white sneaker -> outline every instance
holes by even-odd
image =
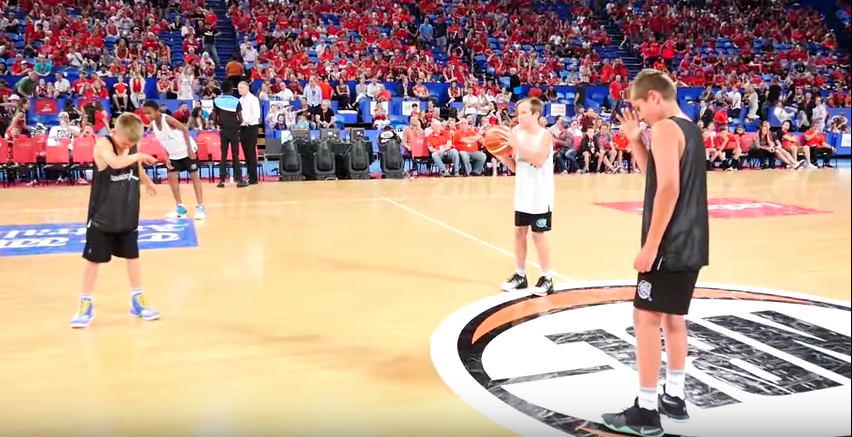
[[[203,220],[206,216],[206,208],[202,205],[197,205],[195,209],[194,218],[196,220]]]
[[[167,219],[168,218],[185,218],[187,215],[187,210],[184,205],[181,204],[176,206],[175,210],[166,214]]]

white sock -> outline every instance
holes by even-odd
[[[525,276],[525,269],[521,268],[517,268],[516,271],[517,274],[523,277]]]
[[[666,372],[665,393],[671,396],[677,397],[684,400],[684,390],[685,370],[672,370],[667,368]]]
[[[639,407],[644,409],[651,410],[656,410],[658,402],[658,394],[656,388],[639,388],[638,403]]]
[[[142,289],[140,288],[135,288],[131,290],[131,296],[134,296],[138,294],[142,294]]]
[[[92,300],[92,296],[89,294],[82,294],[81,296],[81,300]]]
[[[550,272],[548,271],[542,271],[541,274],[541,276],[549,279],[550,277]]]

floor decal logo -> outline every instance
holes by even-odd
[[[431,338],[432,361],[445,383],[466,402],[500,424],[526,437],[613,436],[600,425],[600,414],[626,408],[636,396],[637,378],[631,315],[635,282],[563,284],[552,296],[534,297],[517,292],[491,297],[461,309],[442,324]],[[720,285],[698,284],[688,320],[690,349],[687,367],[686,392],[691,421],[680,424],[664,419],[663,424],[668,436],[726,437],[744,435],[771,435],[777,437],[834,437],[852,435],[849,413],[852,402],[850,354],[852,323],[849,303],[784,292]]]
[[[50,224],[6,225],[0,226],[0,257],[74,253],[82,254],[85,242],[86,226],[82,223],[52,223]],[[138,239],[140,250],[155,249],[185,248],[198,246],[198,241],[192,220],[180,219],[182,220],[141,220],[138,229],[139,235]]]

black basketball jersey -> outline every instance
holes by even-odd
[[[100,230],[108,233],[119,233],[132,231],[138,228],[140,208],[140,192],[139,165],[135,161],[131,166],[118,169],[108,167],[100,171],[94,168],[89,202],[87,227]],[[107,136],[116,154],[120,153],[111,137]],[[136,145],[130,148],[129,154],[136,153]]]
[[[689,120],[676,116],[671,118],[682,130],[685,140],[685,144],[679,165],[680,177],[680,190],[673,214],[664,233],[658,252],[658,258],[656,268],[675,271],[696,270],[709,264],[709,224],[706,173],[706,157],[702,133],[696,124]],[[657,178],[653,152],[649,152],[649,156],[645,187],[641,242],[645,244],[653,213],[653,204],[657,189]]]

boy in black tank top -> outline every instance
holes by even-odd
[[[641,242],[642,247],[634,262],[638,277],[634,300],[634,325],[637,348],[636,356],[639,379],[639,394],[632,407],[622,412],[602,415],[605,426],[619,432],[644,436],[662,436],[661,414],[676,422],[688,421],[684,392],[685,364],[688,348],[685,320],[700,270],[709,263],[709,220],[707,204],[706,159],[701,131],[696,124],[682,113],[677,102],[675,85],[665,73],[654,70],[644,70],[637,76],[630,88],[631,109],[623,109],[619,118],[622,132],[629,138],[637,165],[646,176]],[[660,326],[665,334],[667,370],[662,394],[658,394],[659,372],[661,361]],[[650,151],[642,143],[639,122],[641,118],[651,125]]]
[[[144,171],[142,165],[156,162],[156,158],[136,152],[136,146],[142,135],[143,126],[140,118],[132,113],[124,113],[116,119],[114,133],[110,136],[97,139],[94,151],[94,167],[86,226],[87,230],[83,256],[86,261],[82,294],[78,310],[69,325],[73,328],[87,327],[93,317],[92,293],[100,264],[108,263],[113,256],[126,259],[128,274],[131,286],[130,314],[146,320],[159,319],[159,313],[147,307],[142,294],[138,242],[138,230],[140,203],[140,185],[144,184],[148,194],[155,194],[155,187]]]

